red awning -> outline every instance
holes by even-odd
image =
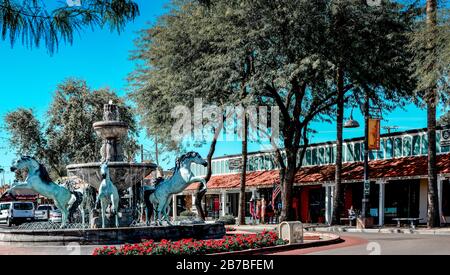
[[[410,157],[386,160],[370,161],[370,179],[396,179],[412,177],[426,177],[428,173],[426,155],[419,157]],[[325,165],[323,166],[315,166],[302,168],[295,176],[295,184],[300,185],[320,184],[334,181],[335,177],[335,165]],[[271,171],[260,171],[247,173],[246,187],[272,187],[274,183],[279,183],[279,170],[273,170]],[[229,175],[218,175],[212,177],[208,184],[208,189],[239,189],[241,174],[231,174]],[[364,171],[363,162],[356,162],[343,165],[342,177],[344,182],[358,181],[362,181],[364,177]],[[450,174],[450,154],[437,155],[437,168],[438,174]],[[186,191],[194,191],[198,186],[198,184],[193,184]]]

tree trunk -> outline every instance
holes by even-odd
[[[344,110],[344,82],[343,71],[339,67],[337,75],[337,87],[338,91],[337,108],[337,123],[336,160],[335,183],[335,190],[333,200],[333,214],[331,224],[333,225],[340,224],[340,216],[343,210],[344,196],[344,192],[342,184],[342,163],[343,141],[343,132]]]
[[[429,228],[438,227],[440,226],[439,204],[438,199],[437,180],[436,157],[436,108],[433,103],[429,102],[427,111],[428,133],[428,217],[427,224]],[[431,101],[431,97],[429,100]]]
[[[246,223],[245,218],[246,220],[246,176],[247,172],[248,152],[248,127],[249,121],[244,111],[243,127],[242,146],[242,165],[240,185],[239,205],[238,224],[241,225],[245,225]]]
[[[215,133],[212,141],[211,142],[210,149],[207,158],[207,163],[208,163],[206,176],[205,177],[205,181],[208,183],[212,176],[212,159],[215,153],[218,138],[223,128],[223,120],[215,130]],[[203,185],[200,185],[196,193],[196,197],[195,204],[199,217],[203,220],[207,219],[206,218],[205,211],[204,211],[201,203],[206,192],[202,191],[201,192],[202,186]]]
[[[281,185],[282,193],[281,191],[282,197],[282,209],[280,217],[280,221],[282,222],[286,221],[290,221],[294,219],[292,208],[292,202],[293,198],[292,196],[293,186],[295,179],[295,175],[297,171],[296,162],[296,157],[297,151],[292,148],[286,148],[286,153],[287,163],[286,168],[283,174],[283,177],[280,176]]]
[[[436,112],[437,96],[436,87],[431,87],[427,95],[427,119],[428,129],[427,133],[428,137],[428,215],[427,226],[430,228],[440,226],[439,203],[438,201],[437,182],[436,155]],[[437,18],[437,0],[427,0],[426,6],[427,18],[427,24],[430,31],[436,26]],[[433,48],[433,45],[429,46]]]

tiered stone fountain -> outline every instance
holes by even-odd
[[[93,127],[97,135],[102,138],[103,142],[100,153],[102,162],[69,165],[67,168],[69,176],[75,176],[81,179],[98,190],[101,182],[100,167],[103,161],[109,162],[111,180],[123,195],[126,190],[133,199],[128,208],[119,210],[121,215],[121,228],[93,229],[37,229],[32,226],[26,229],[0,229],[0,243],[10,243],[32,245],[38,244],[65,245],[75,242],[82,244],[117,244],[139,242],[144,239],[152,239],[156,241],[163,239],[178,240],[183,238],[206,239],[220,239],[226,234],[224,224],[206,224],[159,227],[143,226],[132,226],[132,221],[138,220],[138,207],[140,188],[144,178],[158,167],[152,163],[144,163],[126,162],[121,144],[128,131],[128,125],[120,119],[120,114],[118,106],[110,102],[104,106],[103,121],[94,123]]]
[[[103,120],[92,124],[97,135],[102,138],[103,144],[100,151],[101,161],[96,163],[74,164],[67,166],[68,176],[76,176],[98,189],[101,182],[100,169],[101,162],[108,160],[112,180],[119,190],[123,191],[141,184],[144,178],[158,167],[152,163],[146,163],[126,162],[121,141],[127,135],[128,129],[128,125],[120,119],[119,107],[111,102],[104,106]]]

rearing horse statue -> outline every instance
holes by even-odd
[[[113,183],[111,180],[109,171],[108,162],[104,162],[101,166],[101,175],[103,180],[100,185],[99,192],[96,203],[96,205],[101,204],[102,228],[106,228],[105,221],[106,209],[109,204],[111,204],[111,212],[115,217],[115,224],[118,229],[119,225],[119,219],[118,215],[119,201],[120,199],[117,187]]]
[[[144,198],[146,201],[148,206],[153,209],[148,209],[150,213],[154,211],[155,220],[157,225],[161,225],[164,220],[170,225],[171,225],[169,217],[169,205],[173,195],[178,194],[186,189],[190,185],[193,183],[198,182],[202,184],[202,192],[206,191],[207,187],[207,184],[204,178],[195,176],[191,170],[191,164],[194,163],[207,167],[208,163],[196,152],[189,152],[177,159],[175,169],[172,177],[156,185],[156,187],[145,187],[145,193],[148,195]]]
[[[69,218],[82,202],[82,194],[78,192],[72,192],[68,189],[53,182],[44,166],[38,162],[35,158],[27,156],[22,156],[14,162],[11,168],[12,172],[22,169],[28,169],[28,175],[25,181],[13,185],[7,192],[10,193],[16,189],[30,189],[48,198],[53,200],[57,208],[61,210],[62,214],[62,219],[61,228],[64,228],[67,224]]]

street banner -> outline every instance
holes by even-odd
[[[380,120],[378,119],[369,119],[368,128],[369,126],[368,145],[368,149],[371,150],[380,150]]]

